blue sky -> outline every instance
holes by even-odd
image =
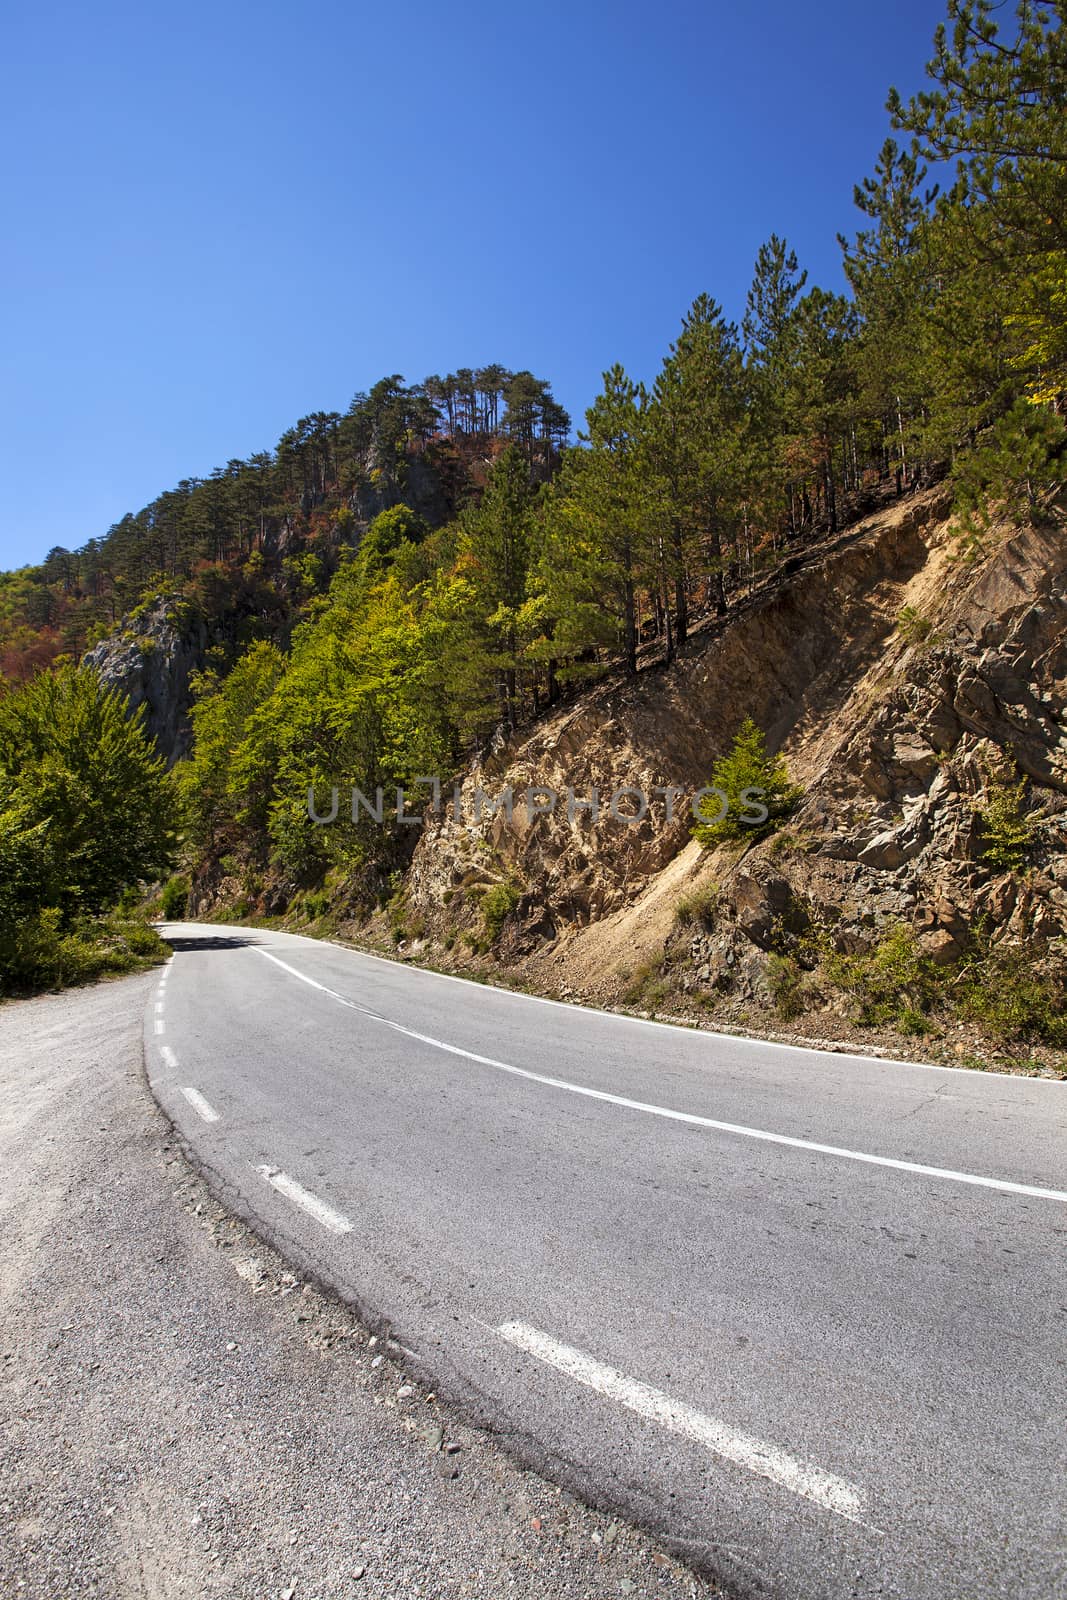
[[[887,128],[883,107],[887,86],[919,87],[942,0],[901,0],[887,11],[835,0],[818,3],[546,3],[530,9],[480,3],[383,5],[327,0],[306,8],[240,0],[162,6],[41,2],[7,14],[2,84],[4,250],[0,256],[0,567],[38,559],[55,543],[76,547],[182,478],[272,445],[285,427],[312,409],[345,409],[353,393],[394,370],[414,382],[429,373],[496,360],[546,376],[577,421],[613,361],[650,380],[689,303],[708,290],[739,320],[756,250],[772,230],[787,236],[816,281],[841,286],[836,230],[853,230],[852,185],[870,170]]]

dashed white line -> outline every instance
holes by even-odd
[[[155,1003],[154,1011],[158,1015],[163,1012],[164,1006],[162,998],[159,998]]]
[[[723,1421],[699,1411],[646,1384],[630,1378],[581,1351],[560,1342],[522,1322],[508,1322],[495,1331],[514,1346],[636,1414],[785,1489],[851,1521],[862,1522],[866,1502],[862,1491],[851,1483],[816,1466],[792,1456],[775,1445],[736,1430]]]
[[[165,1024],[162,1018],[156,1017],[153,1025],[155,1035],[159,1036],[163,1034],[165,1030]]]
[[[181,1086],[180,1092],[204,1121],[210,1123],[219,1121],[219,1114],[210,1104],[200,1091],[190,1086]]]
[[[297,978],[341,1004],[405,1036],[451,1054],[559,1090],[677,1122],[866,1164],[1035,1198],[1067,1203],[1067,1192],[838,1147],[762,1129],[732,1123],[637,1100],[525,1069],[473,1052],[409,1028],[351,1000],[311,978],[262,948],[254,947],[257,952]]]
[[[166,1045],[160,1046],[160,1056],[165,1066],[172,1070],[176,1070],[178,1065],[177,1059],[172,1049]]]
[[[259,1165],[254,1169],[274,1188],[311,1216],[330,1232],[340,1235],[352,1230],[353,1224],[345,1215],[335,1210],[301,1185],[285,1172],[266,1165]]]

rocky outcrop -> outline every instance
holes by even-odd
[[[191,676],[203,666],[208,642],[206,626],[200,621],[183,621],[173,606],[161,599],[134,620],[129,618],[120,632],[98,644],[84,656],[83,663],[95,669],[107,686],[127,696],[132,710],[146,706],[144,726],[162,754],[172,763],[189,752],[191,740],[190,710],[192,705]]]
[[[366,526],[380,513],[399,504],[406,504],[434,528],[447,521],[451,508],[441,476],[432,465],[418,457],[411,457],[397,470],[385,472],[380,469],[372,469],[365,480],[354,490],[350,500],[350,506],[360,524]]]
[[[463,814],[430,817],[408,876],[408,899],[432,932],[478,925],[478,900],[486,882],[511,881],[519,898],[497,948],[538,977],[608,996],[642,945],[641,907],[656,907],[657,949],[675,963],[683,989],[758,1000],[771,953],[804,952],[814,929],[843,953],[863,951],[904,921],[936,963],[954,962],[977,934],[1026,942],[1037,960],[1060,960],[1067,927],[1067,544],[1061,515],[1045,528],[994,531],[983,559],[969,565],[958,558],[944,489],[924,493],[813,551],[792,574],[755,590],[726,621],[704,627],[672,667],[601,685],[578,702],[474,763],[463,784]],[[603,803],[617,786],[700,788],[746,714],[765,729],[806,792],[787,828],[757,844],[699,852],[684,808],[669,822],[660,804],[637,826],[621,826]],[[1023,775],[1031,782],[1027,803],[1033,838],[1025,875],[998,870],[985,858],[979,810],[994,783]],[[537,783],[584,800],[599,790],[600,812],[558,804],[553,814],[528,816],[525,806],[474,821],[474,791],[524,790]],[[698,876],[719,886],[714,928],[687,929],[668,916],[655,886],[669,877],[675,906]],[[896,620],[904,607],[922,622],[920,641]]]

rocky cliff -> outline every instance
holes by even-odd
[[[82,661],[97,671],[104,683],[126,695],[133,710],[145,705],[145,728],[170,763],[187,754],[191,743],[190,707],[192,703],[191,676],[203,666],[208,642],[207,628],[201,620],[183,620],[176,607],[161,599],[135,620],[127,620],[122,629],[87,652]]]
[[[1053,509],[1041,528],[994,527],[978,560],[965,560],[951,527],[947,493],[936,488],[875,516],[799,559],[793,572],[758,589],[727,620],[704,627],[670,668],[650,669],[631,682],[608,682],[473,765],[464,781],[461,821],[448,809],[425,828],[408,876],[407,899],[423,937],[454,946],[484,944],[485,894],[499,884],[495,903],[505,914],[495,953],[540,986],[610,1001],[642,974],[660,973],[659,998],[744,1022],[774,1005],[773,963],[790,961],[800,981],[821,954],[861,955],[902,927],[929,965],[948,967],[979,941],[1025,947],[1037,970],[1062,974],[1067,940],[1067,543],[1063,510]],[[617,786],[700,788],[746,714],[751,715],[785,756],[805,795],[786,827],[760,842],[701,849],[684,805],[669,823],[661,801],[637,827],[566,804],[531,820],[523,806],[474,821],[474,792],[543,785],[587,799],[595,786],[604,801]],[[1021,796],[1026,870],[1008,870],[991,859],[981,812],[995,794]],[[823,1032],[843,1006],[812,987],[806,1001],[825,1010]]]

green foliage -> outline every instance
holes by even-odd
[[[521,890],[515,882],[508,878],[489,887],[482,897],[480,906],[486,937],[492,945],[499,937],[505,922],[515,909],[521,897]]]
[[[897,629],[907,643],[915,645],[925,642],[930,636],[933,626],[931,620],[922,616],[913,606],[905,605],[897,615],[896,623]]]
[[[406,505],[401,503],[382,512],[372,521],[360,543],[356,563],[356,569],[361,579],[368,583],[379,581],[405,550],[410,551],[425,539],[430,530],[424,519]]]
[[[104,691],[93,672],[66,666],[0,698],[0,994],[87,980],[106,972],[131,970],[145,958],[160,959],[159,941],[143,922],[118,913],[109,923],[96,916],[123,898],[128,901],[139,879],[157,877],[168,862],[173,844],[173,795],[164,767],[119,695]]]
[[[202,853],[220,854],[246,829],[265,830],[271,796],[271,768],[274,755],[270,714],[267,707],[286,668],[286,659],[275,646],[262,641],[248,649],[225,679],[206,673],[195,684],[197,699],[193,710],[194,756],[177,770],[177,779],[184,806],[185,819],[191,843]]]
[[[713,770],[711,787],[721,791],[729,805],[720,820],[698,823],[693,830],[694,836],[707,847],[730,840],[756,840],[773,831],[796,807],[803,796],[803,789],[791,782],[784,758],[767,754],[765,734],[747,717],[735,737],[731,751],[717,762]],[[709,796],[699,803],[698,810],[710,819],[722,806],[718,796]],[[758,820],[758,807],[766,808],[766,818]]]
[[[179,921],[186,918],[190,885],[187,877],[179,875],[169,879],[163,887],[160,902],[160,914],[166,921]]]
[[[481,502],[467,506],[459,520],[452,569],[436,591],[428,615],[428,630],[440,648],[440,682],[451,723],[463,738],[481,738],[499,723],[510,726],[523,719],[536,670],[527,659],[531,614],[523,611],[529,595],[536,497],[524,455],[514,444],[504,451],[491,470]]]
[[[124,697],[103,688],[92,670],[69,667],[45,674],[0,699],[0,848],[11,862],[7,892],[18,896],[20,904],[57,907],[64,922],[84,913],[94,913],[113,905],[126,886],[141,878],[157,878],[169,861],[174,841],[172,788],[163,763],[143,733],[140,715],[130,717]]]
[[[792,1020],[801,1015],[805,1008],[803,992],[804,975],[795,959],[788,955],[771,954],[768,959],[765,976],[767,989],[778,1014],[784,1020]]]
[[[619,365],[604,374],[604,389],[587,412],[587,448],[568,452],[547,505],[538,575],[539,590],[552,621],[551,642],[555,655],[581,657],[604,646],[621,650],[628,673],[636,672],[638,639],[638,589],[648,581],[650,537],[654,543],[655,487],[646,470],[642,428],[648,400],[643,387],[632,382]]]
[[[984,861],[1002,870],[1017,873],[1022,871],[1035,838],[1034,824],[1028,816],[1024,804],[1027,786],[1025,778],[1014,784],[993,780],[989,781],[986,802],[976,810],[981,822],[982,841],[981,852]]]
[[[713,925],[718,907],[719,895],[718,885],[709,882],[680,897],[675,906],[675,920],[680,926],[701,925],[708,927]]]
[[[872,1027],[891,1027],[908,1037],[925,1037],[939,1032],[939,1024],[956,1019],[975,1024],[995,1045],[1010,1049],[1037,1041],[1067,1049],[1067,969],[1052,962],[1038,968],[1030,952],[1015,945],[992,945],[986,929],[976,927],[968,952],[957,962],[940,966],[924,953],[914,929],[900,922],[887,929],[872,949],[855,955],[832,951],[824,937],[816,940],[818,965],[813,987],[833,986],[852,998],[857,1022]],[[797,1015],[805,1002],[805,983],[795,957],[770,957],[766,984],[780,1014]]]
[[[937,1032],[936,1024],[923,1012],[918,1008],[905,1005],[896,1016],[895,1025],[898,1031],[908,1037],[927,1037]]]
[[[992,506],[1015,519],[1030,520],[1042,497],[1062,481],[1067,463],[1067,431],[1062,420],[1050,410],[1019,398],[968,453],[959,458],[953,473],[961,532],[976,540],[989,526]]]
[[[65,924],[59,907],[42,907],[14,922],[0,925],[0,999],[78,984],[145,969],[166,960],[171,950],[142,919],[124,918],[117,913],[100,917],[79,917]]]
[[[921,949],[913,929],[903,923],[892,926],[871,952],[853,955],[835,953],[828,956],[823,965],[824,976],[834,985],[853,997],[857,1005],[859,1019],[862,1023],[900,1025],[903,1020],[913,1033],[916,1028],[915,1016],[926,1017],[942,995],[944,980],[942,972]]]
[[[941,216],[965,213],[989,223],[972,233],[972,248],[1003,274],[1023,303],[1033,344],[1020,363],[1035,359],[1035,394],[1050,399],[1067,387],[1062,296],[1064,251],[1067,241],[1067,121],[1062,113],[1067,95],[1067,21],[1062,4],[1046,7],[1018,0],[1013,34],[1002,33],[992,0],[949,0],[947,21],[935,33],[935,53],[926,70],[933,85],[906,103],[892,90],[889,105],[896,127],[911,133],[918,156],[955,165],[955,181],[940,201]],[[1032,291],[1059,283],[1060,297]]]
[[[650,961],[639,964],[622,988],[622,998],[625,1004],[648,1011],[653,1014],[661,1007],[669,992],[669,986],[663,975],[663,962]]]
[[[953,996],[958,1016],[978,1024],[996,1040],[1007,1043],[1038,1040],[1059,1048],[1067,1048],[1067,982],[1062,965],[1054,978],[1037,973],[1031,954],[1015,947],[985,951],[964,965]]]

